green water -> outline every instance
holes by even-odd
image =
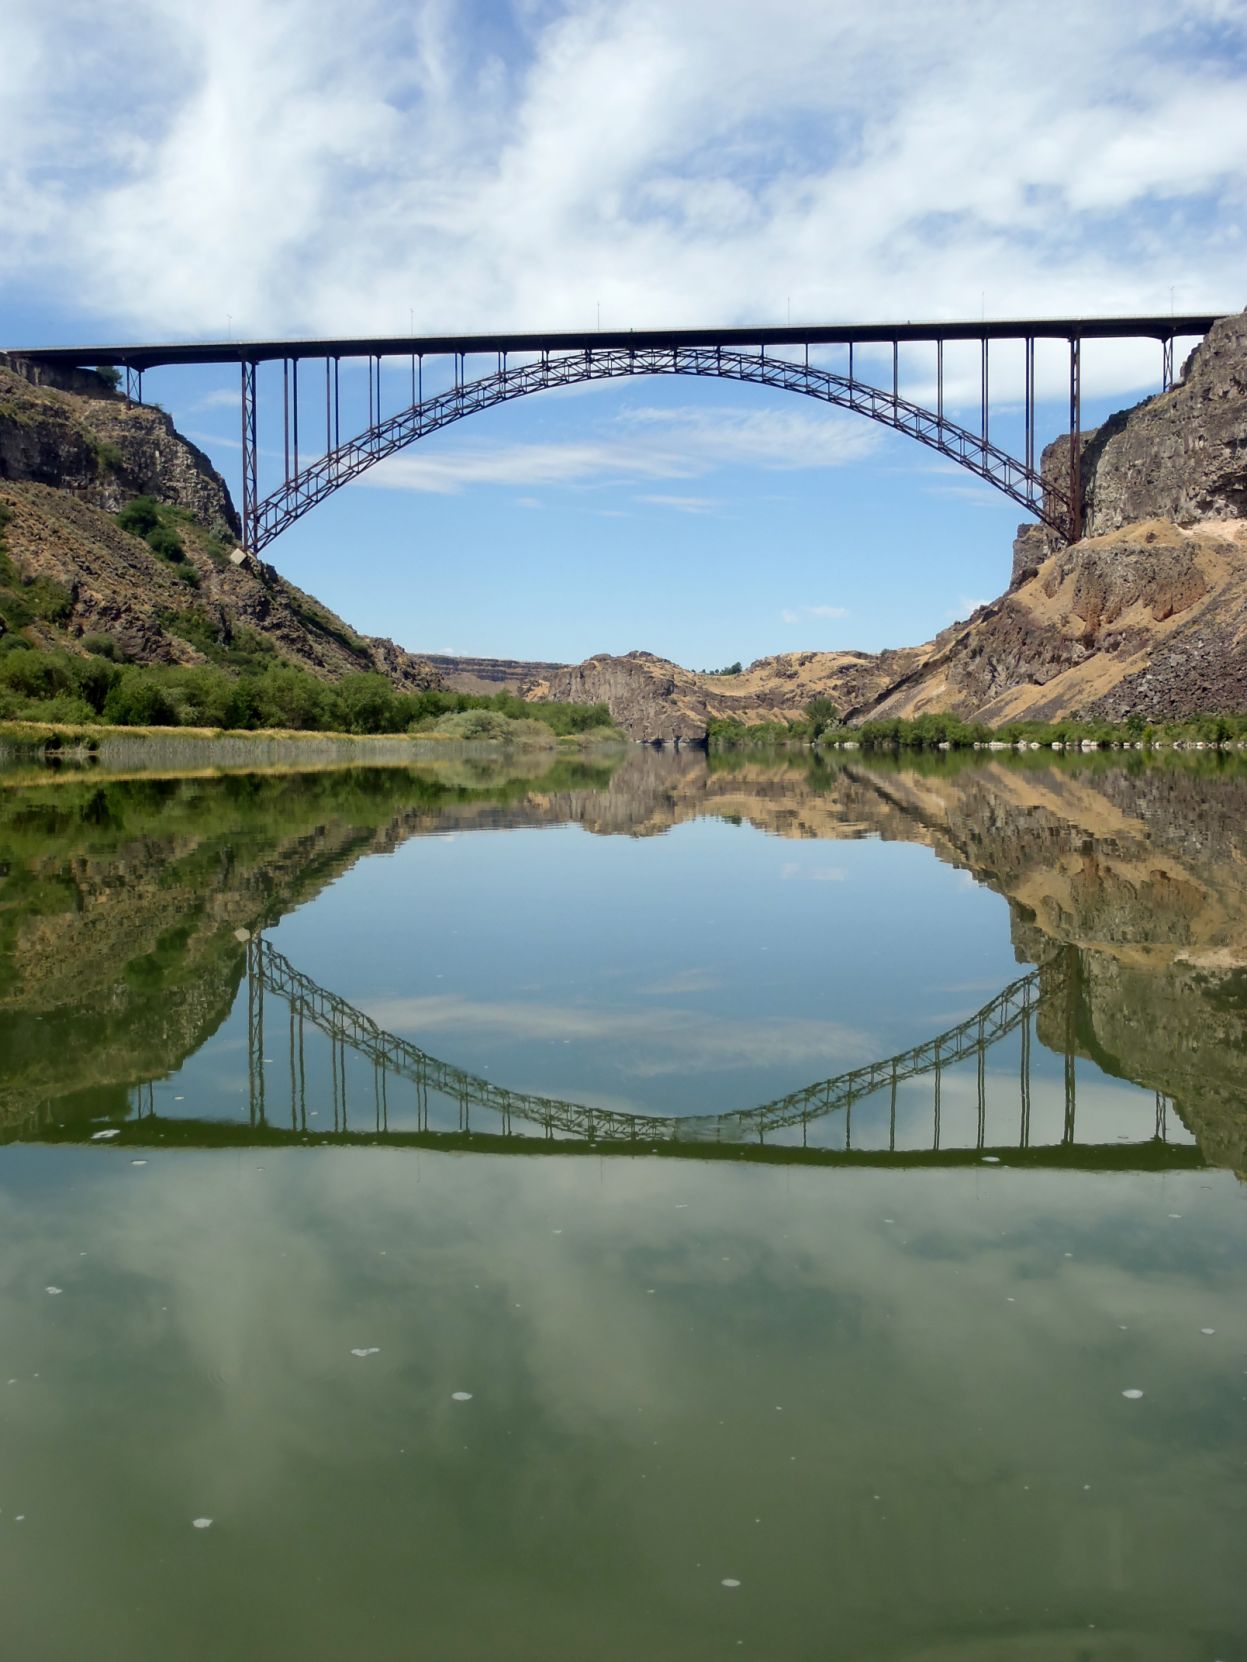
[[[1247,1278],[1247,772],[1214,766],[789,764],[635,752],[619,765],[567,761],[539,776],[466,759],[412,769],[125,780],[89,772],[0,776],[0,1566],[7,1656],[37,1659],[293,1658],[686,1659],[1222,1659],[1245,1657]]]

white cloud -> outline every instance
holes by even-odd
[[[786,1016],[754,1020],[741,1016],[713,1016],[704,1011],[675,1007],[629,1010],[521,1000],[482,1002],[454,994],[387,998],[371,1003],[368,1013],[384,1028],[426,1042],[423,1036],[468,1031],[478,1035],[494,1034],[531,1043],[548,1040],[620,1044],[629,1050],[638,1035],[645,1038],[645,1050],[618,1064],[622,1072],[639,1078],[696,1073],[747,1065],[774,1064],[845,1067],[867,1060],[878,1043],[870,1034],[835,1021]],[[699,990],[686,984],[680,991]]]
[[[1247,13],[1212,0],[1054,0],[1046,8],[1005,0],[986,14],[975,0],[869,8],[795,0],[693,0],[659,9],[649,0],[573,0],[556,11],[516,0],[505,17],[509,59],[483,52],[459,9],[437,0],[396,8],[382,0],[138,0],[125,8],[85,9],[75,0],[18,0],[0,13],[0,276],[9,294],[39,296],[136,334],[223,334],[228,312],[239,335],[406,329],[409,309],[422,330],[593,325],[624,326],[810,318],[1040,315],[1141,310],[1244,304]],[[1154,382],[1156,352],[1145,342],[1103,356],[1105,394]]]
[[[582,439],[506,444],[470,439],[424,441],[418,449],[391,456],[364,475],[362,482],[376,487],[447,494],[481,484],[527,487],[566,485],[588,486],[606,482],[694,479],[724,467],[750,466],[785,471],[842,465],[870,453],[881,440],[881,430],[840,412],[717,406],[713,408],[634,409],[588,426]],[[659,493],[641,496],[642,502],[692,513],[707,513],[717,505],[712,499],[697,495]]]
[[[713,512],[720,506],[715,500],[707,497],[665,494],[642,495],[638,500],[645,504],[666,508],[678,512],[695,515],[705,515]]]

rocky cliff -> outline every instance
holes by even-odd
[[[801,719],[806,704],[816,696],[829,696],[840,710],[871,703],[922,663],[922,648],[876,654],[799,652],[758,659],[739,675],[716,675],[690,671],[644,651],[620,656],[601,654],[538,681],[529,696],[606,703],[614,720],[634,739],[654,743],[703,743],[710,720],[737,720],[747,725]]]
[[[1159,720],[1203,713],[1247,711],[1247,316],[1244,312],[1220,320],[1187,360],[1178,384],[1082,435],[1087,535],[1066,548],[1039,524],[1019,528],[1012,583],[1006,594],[920,647],[878,654],[804,653],[759,660],[738,677],[700,676],[647,654],[599,655],[543,681],[552,695],[607,701],[613,717],[636,739],[699,741],[715,716],[751,723],[799,718],[811,696],[827,695],[849,721],[940,712],[992,723],[1022,717],[1049,720],[1070,715],[1118,719],[1133,713]],[[1068,435],[1046,447],[1042,468],[1055,480],[1068,463]]]
[[[0,354],[0,506],[7,510],[3,547],[21,583],[44,578],[58,597],[58,606],[21,628],[34,644],[80,649],[84,637],[107,635],[122,655],[138,663],[194,663],[248,635],[280,659],[332,680],[361,671],[378,671],[403,688],[440,685],[436,670],[388,640],[360,636],[332,612],[236,547],[237,518],[226,484],[203,453],[176,432],[168,415],[151,405],[129,404],[93,372],[56,372]],[[158,557],[143,539],[119,529],[115,513],[138,495],[172,508],[185,557],[176,563]]]
[[[524,697],[537,685],[544,682],[569,666],[560,663],[434,654],[427,654],[427,661],[439,675],[447,688],[468,693],[490,695],[503,691]]]

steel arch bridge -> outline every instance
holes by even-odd
[[[467,416],[545,389],[636,375],[688,375],[764,385],[813,397],[909,436],[988,482],[1066,541],[1078,539],[1083,522],[1081,401],[1083,344],[1094,340],[1151,339],[1161,346],[1161,392],[1172,386],[1175,341],[1201,338],[1217,320],[1216,314],[1129,317],[707,329],[524,333],[434,337],[370,337],[14,350],[12,356],[38,364],[124,367],[127,398],[141,398],[144,370],[169,365],[234,364],[240,370],[242,466],[242,538],[244,550],[255,556],[318,504],[386,457]],[[1064,460],[1045,474],[1036,453],[1036,342],[1056,343],[1068,353],[1069,435]],[[1023,354],[1023,443],[1017,456],[992,439],[991,347],[1019,343]],[[261,495],[259,460],[260,365],[281,363],[282,472],[277,486]],[[979,362],[977,429],[952,418],[945,406],[945,345],[976,344]],[[367,358],[368,412],[366,427],[343,438],[340,364]],[[933,349],[934,409],[902,395],[901,348]],[[381,368],[397,359],[410,362],[410,393],[397,413],[382,415]],[[854,348],[891,358],[882,385],[858,375]],[[425,359],[453,363],[453,384],[424,397]],[[809,360],[829,348],[848,349],[843,372]],[[468,378],[467,359],[492,359],[488,372]],[[314,458],[300,465],[301,413],[304,459],[311,416]]]
[[[1043,480],[1034,465],[1032,437],[1030,463],[1017,460],[983,434],[975,434],[945,416],[941,408],[933,412],[883,388],[803,362],[715,347],[671,347],[592,349],[570,354],[542,353],[538,361],[513,368],[503,363],[496,371],[420,401],[330,449],[262,499],[256,500],[244,516],[248,527],[247,546],[257,553],[324,499],[381,460],[464,417],[542,390],[628,376],[688,375],[754,383],[803,394],[859,414],[913,438],[977,474],[1066,538],[1074,522],[1070,491]]]

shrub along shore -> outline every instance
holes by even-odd
[[[218,666],[142,666],[120,663],[106,646],[82,656],[65,651],[43,651],[16,640],[0,642],[0,724],[35,723],[66,730],[109,728],[178,729],[289,734],[408,735],[459,742],[484,741],[538,747],[553,745],[561,738],[619,740],[605,704],[531,703],[505,692],[486,696],[438,690],[401,692],[378,673],[358,673],[331,684],[284,662],[238,673]]]
[[[708,743],[713,750],[801,747],[876,750],[1055,749],[1247,747],[1247,715],[1210,714],[1166,722],[1151,722],[1137,715],[1120,722],[1064,719],[1049,723],[1017,719],[994,728],[948,715],[928,714],[909,721],[898,718],[870,721],[851,728],[840,724],[834,711],[814,708],[827,701],[816,700],[807,710],[805,722],[744,725],[733,721],[711,722]]]

